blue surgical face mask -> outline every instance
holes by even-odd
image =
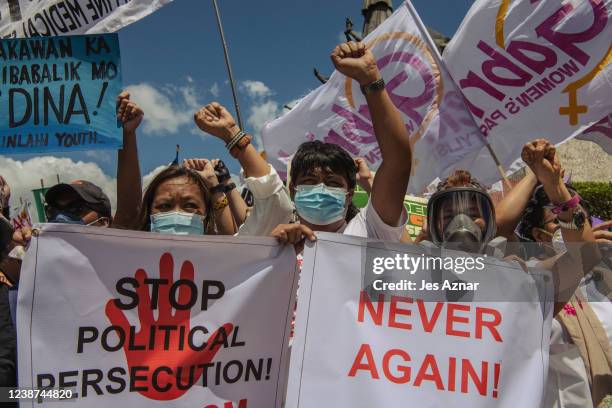
[[[348,208],[345,206],[347,191],[341,188],[329,187],[322,183],[317,185],[297,185],[294,200],[295,205],[298,215],[306,221],[314,225],[328,225],[338,221],[344,219]]]
[[[151,215],[151,232],[180,235],[204,235],[204,228],[203,217],[198,214],[179,212],[164,212]]]
[[[77,225],[85,225],[85,222],[79,217],[70,213],[64,211],[60,211],[47,221],[50,223],[74,224]]]

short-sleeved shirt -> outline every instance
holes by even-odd
[[[367,206],[360,210],[358,214],[347,224],[343,231],[338,231],[346,235],[349,235],[372,239],[388,241],[399,241],[408,218],[406,209],[403,207],[401,215],[396,225],[388,225],[382,220],[369,199]]]

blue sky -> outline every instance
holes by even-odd
[[[181,157],[223,158],[235,173],[239,170],[237,163],[227,155],[221,142],[196,130],[191,117],[197,106],[216,100],[234,110],[212,4],[210,0],[175,0],[150,16],[119,31],[125,87],[130,85],[135,98],[145,109],[145,122],[139,130],[140,161],[143,175],[172,160],[176,143],[181,144]],[[359,32],[364,21],[359,11],[363,0],[268,0],[258,1],[218,0],[237,82],[242,115],[247,129],[256,133],[265,121],[281,114],[284,105],[302,96],[319,85],[312,72],[314,66],[329,75],[333,69],[328,54],[340,40],[346,17],[351,17]],[[412,0],[425,24],[447,35],[454,33],[471,4],[472,0]],[[108,177],[114,178],[116,174],[116,151],[59,154],[55,156],[96,163]],[[31,159],[31,155],[14,155],[15,160]],[[69,174],[61,174],[62,179],[74,178]],[[401,3],[394,0],[394,7]]]

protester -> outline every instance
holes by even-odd
[[[147,187],[143,196],[139,224],[139,230],[182,235],[193,235],[214,234],[233,235],[236,231],[225,193],[215,174],[212,164],[207,159],[190,159],[184,161],[183,166],[170,166],[157,174]]]
[[[609,222],[593,228],[593,236],[597,241],[603,256],[601,264],[586,273],[578,288],[552,322],[550,354],[550,364],[545,406],[555,406],[564,407],[572,404],[598,406],[612,388],[612,324],[612,304],[609,298],[612,292],[611,257],[605,256],[607,248],[612,242],[606,231]],[[552,210],[553,205],[543,185],[535,187],[538,181],[533,173],[529,173],[497,206],[505,211],[503,219],[506,224],[506,234],[510,233],[518,215],[521,220],[515,230],[527,249],[524,253],[532,259],[526,264],[535,266],[540,261],[555,257],[566,252],[567,250],[559,220]],[[588,219],[589,204],[580,198],[580,204],[584,209]],[[564,186],[576,197],[578,193],[568,184]],[[550,152],[555,149],[548,146]]]
[[[399,112],[391,101],[371,51],[364,43],[349,42],[337,46],[331,54],[332,61],[339,72],[357,81],[361,86],[368,105],[374,130],[382,155],[382,161],[373,183],[371,195],[366,208],[359,211],[352,204],[358,169],[354,161],[344,149],[336,145],[319,141],[306,142],[299,147],[292,160],[290,174],[290,193],[295,205],[299,223],[278,225],[272,233],[280,242],[294,244],[299,252],[305,238],[315,240],[314,231],[334,232],[376,239],[399,241],[407,218],[403,202],[410,174],[412,160],[409,136]]]
[[[11,193],[10,187],[2,175],[0,175],[0,212],[6,219],[10,219],[10,209],[9,204]]]
[[[8,252],[7,248],[12,238],[13,230],[10,221],[5,217],[9,217],[8,206],[8,200],[10,196],[10,188],[3,177],[0,175],[0,205],[2,208],[0,215],[0,387],[12,387],[16,386],[16,331],[11,317],[10,298],[9,291],[13,287],[13,283],[4,272],[7,263],[5,261]]]
[[[251,144],[252,138],[248,133],[238,127],[233,117],[225,108],[215,101],[198,110],[194,116],[195,122],[200,129],[218,138],[224,142],[230,154],[239,161],[244,175],[247,188],[253,193],[254,205],[238,230],[238,235],[268,235],[273,228],[280,223],[287,222],[291,219],[292,206],[283,184],[275,169],[268,164]],[[238,214],[238,222],[242,216]],[[225,187],[221,185],[220,189]]]
[[[97,186],[90,182],[82,180],[77,180],[70,183],[60,183],[50,188],[45,194],[45,198],[46,206],[45,210],[48,222],[55,223],[73,224],[104,227],[110,226],[112,221],[111,206],[108,196]]]

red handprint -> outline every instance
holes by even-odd
[[[139,382],[141,386],[147,384],[146,390],[138,392],[147,398],[166,401],[178,398],[188,391],[191,385],[197,383],[204,370],[203,365],[210,364],[224,341],[214,341],[224,330],[226,339],[233,329],[233,325],[227,323],[210,335],[205,348],[201,351],[196,351],[186,344],[187,333],[190,329],[190,310],[176,310],[173,316],[169,299],[173,278],[174,262],[170,253],[164,253],[160,259],[160,279],[166,281],[159,285],[158,298],[158,319],[154,320],[148,285],[144,283],[148,276],[143,269],[137,270],[135,277],[139,284],[136,290],[138,295],[138,315],[141,329],[135,333],[133,344],[146,345],[143,350],[129,350],[130,323],[112,299],[106,303],[106,315],[113,325],[121,327],[127,335],[123,346],[129,369],[145,366],[149,368],[146,374],[139,370],[138,375],[147,378]],[[191,262],[185,261],[181,267],[180,279],[194,281],[194,269]],[[178,292],[178,303],[182,305],[189,303],[190,292],[182,286]],[[155,329],[164,326],[176,326],[178,330],[170,332],[169,343],[165,343],[169,332],[161,333]],[[153,374],[158,367],[168,367],[171,371],[161,368],[155,375],[158,390],[153,387]],[[180,327],[184,327],[184,336],[179,335]],[[181,373],[177,374],[179,368]]]

